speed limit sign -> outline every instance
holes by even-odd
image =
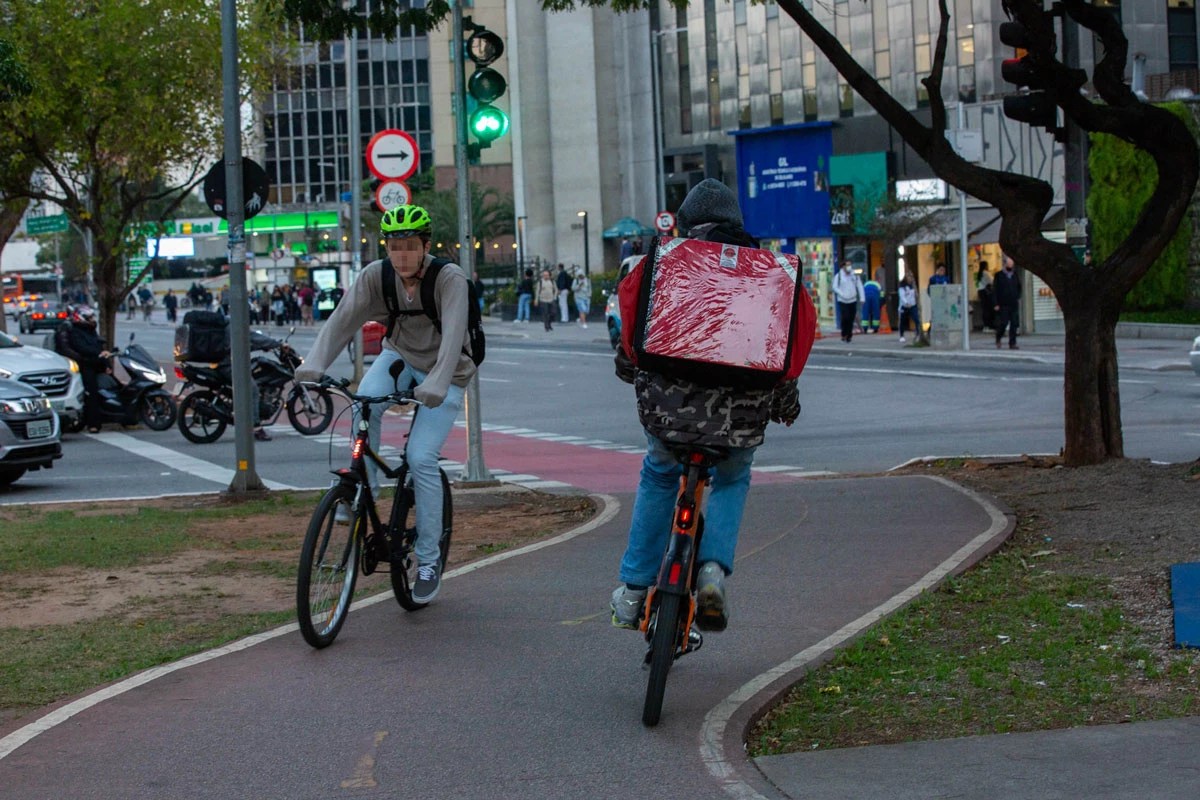
[[[385,212],[396,206],[409,204],[411,200],[411,193],[409,187],[403,181],[385,181],[378,186],[375,193],[375,202],[380,211]]]
[[[661,211],[656,215],[655,222],[655,226],[658,231],[663,233],[667,233],[675,227],[676,221],[675,215],[668,211]]]

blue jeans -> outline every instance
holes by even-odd
[[[518,307],[516,316],[516,320],[523,320],[529,322],[531,315],[532,294],[520,294],[518,300]]]
[[[442,527],[442,488],[438,465],[440,451],[454,425],[463,404],[464,389],[451,384],[443,403],[436,408],[419,407],[407,444],[406,458],[414,483],[417,538],[415,549],[418,564],[430,564],[440,561],[439,543]],[[384,347],[363,378],[357,392],[367,395],[383,395],[394,391],[395,387],[410,388],[423,382],[427,375],[407,365],[393,384],[389,371],[392,364],[402,357],[395,351]],[[379,445],[384,406],[378,405],[373,408],[368,434],[373,450]],[[367,471],[372,487],[378,484],[378,468],[368,460]],[[354,425],[356,430],[360,415],[355,413]]]
[[[673,514],[683,467],[659,439],[647,433],[648,451],[643,461],[641,476],[633,509],[628,545],[621,562],[619,579],[634,586],[648,586],[655,583],[671,529]],[[705,525],[698,556],[700,562],[717,561],[728,575],[732,573],[737,539],[751,476],[750,470],[756,448],[730,448],[730,457],[713,468],[705,518]]]

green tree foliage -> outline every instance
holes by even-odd
[[[0,197],[57,203],[76,226],[91,233],[93,245],[92,271],[107,335],[118,303],[131,287],[124,270],[125,259],[141,252],[145,237],[128,233],[140,224],[170,217],[222,151],[222,93],[220,7],[218,0],[115,0],[82,6],[72,0],[13,0],[7,3],[7,33],[20,52],[38,54],[26,64],[35,92],[0,105],[0,178]],[[275,7],[273,0],[244,9],[239,44],[247,95],[259,72],[271,27],[257,18]]]
[[[512,196],[501,193],[495,188],[472,183],[470,187],[471,193],[471,216],[475,240],[482,242],[513,233],[514,210]],[[455,258],[459,238],[457,196],[454,190],[428,190],[423,192],[415,191],[413,202],[426,208],[433,220],[433,235],[431,252],[435,255]]]
[[[11,43],[4,39],[0,39],[0,102],[4,102],[30,94],[34,90],[27,71],[17,56]]]
[[[1091,135],[1089,167],[1092,183],[1086,206],[1092,228],[1093,257],[1103,262],[1128,236],[1141,209],[1150,197],[1157,182],[1157,171],[1150,156],[1143,151],[1118,138],[1103,134]],[[1182,225],[1168,246],[1125,299],[1125,310],[1162,310],[1181,307],[1188,295],[1188,265],[1191,225]],[[1190,124],[1190,115],[1180,103],[1164,104],[1174,114]]]

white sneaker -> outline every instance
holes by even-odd
[[[521,322],[521,320],[517,319],[512,320],[513,324],[517,324]]]
[[[588,327],[586,323],[587,322],[583,323],[582,324],[582,328],[585,329]]]
[[[901,343],[905,343],[906,342],[906,338],[904,336],[900,336],[899,338],[899,342]]]

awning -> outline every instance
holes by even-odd
[[[603,238],[639,237],[640,236],[652,236],[656,235],[656,231],[652,228],[642,225],[637,219],[630,217],[624,217],[619,220],[613,225],[605,229],[602,234]]]
[[[914,219],[914,224],[921,226],[901,242],[907,246],[960,240],[960,212],[958,208],[941,207],[926,216]],[[967,208],[967,220],[968,242],[974,242],[974,232],[987,228],[991,223],[999,221],[999,212],[993,207]]]
[[[973,231],[969,234],[968,242],[972,245],[998,242],[1002,218],[998,216],[982,228]],[[1056,204],[1051,206],[1041,226],[1041,231],[1063,230],[1064,224],[1064,205]]]

